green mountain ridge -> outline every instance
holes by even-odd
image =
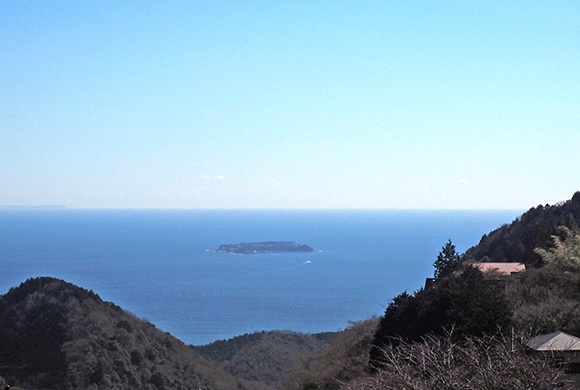
[[[59,279],[43,277],[31,279],[12,289],[0,298],[0,374],[10,384],[24,388],[45,389],[207,389],[240,389],[244,388],[234,377],[172,336],[157,329],[154,325],[134,317],[112,303],[105,302],[96,294]]]
[[[573,195],[571,199],[554,205],[540,205],[531,208],[509,224],[505,224],[489,233],[483,235],[479,243],[468,249],[463,256],[467,259],[474,259],[480,261],[509,262],[522,262],[528,266],[537,267],[542,265],[542,257],[535,252],[536,248],[549,249],[552,245],[552,235],[558,235],[558,226],[565,226],[572,230],[578,230],[580,225],[580,190]]]

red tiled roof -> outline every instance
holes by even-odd
[[[525,265],[522,263],[511,262],[505,263],[497,263],[487,262],[485,263],[474,263],[473,265],[478,268],[483,272],[495,271],[506,275],[511,275],[509,274],[525,271]]]

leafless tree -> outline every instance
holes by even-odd
[[[458,390],[490,390],[573,389],[573,385],[566,383],[562,376],[562,369],[553,367],[543,358],[532,356],[526,353],[523,341],[525,337],[514,334],[507,336],[500,334],[489,336],[467,338],[457,343],[450,333],[444,337],[426,336],[422,342],[410,343],[401,342],[394,346],[384,347],[382,366],[375,375],[369,376],[356,383],[344,384],[343,389],[354,390],[396,389],[405,390],[430,390],[435,389]]]

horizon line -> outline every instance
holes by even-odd
[[[352,207],[330,208],[271,208],[267,207],[261,208],[227,207],[205,208],[165,207],[71,207],[63,205],[0,205],[0,210],[77,210],[128,211],[210,211],[487,211],[498,211],[502,210],[509,211],[518,211],[530,209],[516,208],[447,208],[449,207],[433,208],[428,207],[402,208],[393,207],[387,208],[376,208]]]

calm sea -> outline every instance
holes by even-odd
[[[146,319],[189,344],[198,345],[255,331],[276,329],[309,332],[333,331],[345,328],[350,322],[382,314],[390,299],[404,290],[411,292],[421,287],[425,278],[433,275],[432,263],[447,240],[452,239],[460,252],[477,243],[482,235],[518,217],[522,211],[345,211],[151,210],[0,210],[0,294],[33,276],[55,276],[94,291],[105,300],[112,301],[141,318]],[[319,252],[304,254],[231,255],[211,251],[221,244],[258,241],[294,241],[314,247]]]

